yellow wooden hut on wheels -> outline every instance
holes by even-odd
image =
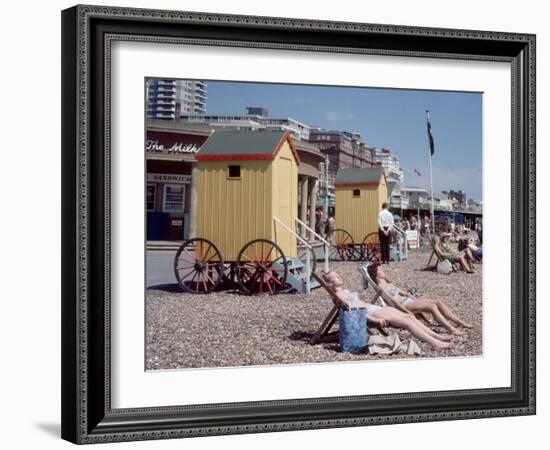
[[[276,293],[284,284],[287,272],[286,258],[294,257],[298,251],[294,235],[275,229],[274,216],[293,229],[297,206],[297,186],[299,158],[289,133],[285,131],[219,131],[212,134],[203,145],[196,157],[198,165],[197,237],[185,242],[175,261],[175,269],[179,284],[186,290],[194,292],[209,292],[218,285],[223,275],[229,271],[244,291],[251,293]]]
[[[387,184],[382,166],[375,166],[367,168],[352,168],[339,170],[336,176],[335,185],[335,217],[336,229],[334,233],[335,255],[341,259],[352,259],[358,250],[363,256],[363,249],[370,243],[378,243],[377,229],[378,231],[377,219],[382,203],[387,202],[388,198]]]

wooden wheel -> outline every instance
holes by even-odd
[[[184,291],[197,294],[201,294],[211,292],[219,285],[222,280],[223,274],[223,260],[220,252],[212,242],[202,238],[194,238],[184,242],[177,252],[174,261],[174,272],[179,285]]]
[[[230,283],[234,283],[236,278],[236,268],[234,263],[224,263],[224,269],[223,267],[224,272],[223,272],[225,280]]]
[[[262,239],[257,239],[246,244],[241,250],[237,259],[237,281],[242,291],[248,294],[266,294],[273,295],[284,289],[287,276],[288,266],[286,258],[279,246],[270,240]]]
[[[330,258],[334,260],[338,260],[347,261],[353,259],[354,249],[354,242],[352,237],[346,230],[340,229],[336,229],[334,232],[334,239],[333,250],[331,251]]]
[[[377,232],[372,232],[374,233],[367,234],[363,240],[362,244],[364,257],[369,261],[381,261],[381,250],[379,237]]]

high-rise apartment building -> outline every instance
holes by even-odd
[[[146,87],[147,109],[147,118],[152,119],[174,120],[179,119],[181,114],[202,114],[206,112],[207,90],[206,82],[201,81],[163,79],[152,79],[147,81]]]

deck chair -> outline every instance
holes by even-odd
[[[310,344],[313,345],[323,342],[327,342],[336,341],[338,338],[338,331],[334,332],[330,332],[330,330],[338,318],[339,308],[347,308],[348,305],[340,300],[336,295],[333,289],[327,285],[323,278],[316,273],[312,273],[312,277],[319,282],[319,283],[330,296],[334,304],[333,308],[326,317],[319,328],[310,340]],[[372,327],[367,327],[367,332],[372,335],[372,328],[377,329],[382,335],[387,336],[387,332],[380,326],[376,326]]]
[[[368,265],[358,267],[359,271],[363,277],[374,290],[376,294],[376,297],[379,297],[385,306],[391,306],[397,309],[401,310],[406,309],[400,305],[398,307],[394,300],[390,297],[388,293],[381,289],[372,279],[369,274],[367,269]],[[433,325],[422,312],[414,314],[416,318],[423,321],[429,325]]]
[[[439,261],[436,254],[435,249],[434,238],[430,235],[428,235],[426,239],[429,243],[432,250],[428,261],[425,267],[425,270],[433,270],[436,268],[437,264]],[[436,263],[433,265],[431,265],[432,260],[434,257],[434,255],[436,259]]]
[[[428,240],[432,249],[432,252],[425,268],[425,270],[436,270],[438,263],[446,259],[447,259],[442,253],[438,246],[438,238],[434,235],[432,236],[428,236]],[[452,268],[454,272],[462,270],[461,264],[456,261],[451,263]],[[435,264],[431,265],[430,264],[435,255]]]

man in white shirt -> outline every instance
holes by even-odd
[[[381,251],[381,263],[389,264],[390,254],[390,247],[391,233],[393,232],[393,228],[394,222],[392,213],[387,209],[388,205],[385,201],[382,205],[382,210],[378,214],[378,231],[380,243]]]

